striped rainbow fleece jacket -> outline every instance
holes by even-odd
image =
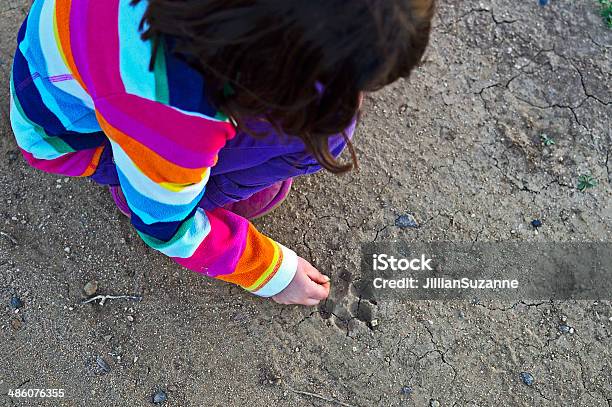
[[[216,163],[219,150],[235,135],[235,130],[227,118],[211,107],[204,96],[202,78],[195,78],[185,63],[165,52],[158,52],[153,71],[148,70],[152,44],[141,40],[138,28],[147,3],[131,6],[129,0],[35,0],[28,16],[19,32],[11,79],[11,122],[17,142],[25,158],[31,166],[55,174],[86,177],[94,175],[103,155],[111,152],[120,184],[132,213],[131,222],[145,243],[191,270],[239,285],[253,293],[265,297],[277,294],[289,284],[297,270],[297,257],[294,252],[258,232],[247,220],[221,208],[207,211],[197,206],[204,194],[210,170]]]

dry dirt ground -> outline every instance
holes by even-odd
[[[252,297],[238,289],[183,270],[145,246],[114,207],[107,192],[84,179],[62,179],[30,169],[21,158],[9,130],[0,135],[0,307],[0,386],[2,393],[15,388],[65,388],[63,400],[24,400],[0,396],[1,406],[147,406],[156,390],[166,391],[168,406],[349,406],[612,406],[612,309],[609,302],[369,302],[350,287],[358,274],[361,243],[399,239],[411,241],[610,241],[612,231],[611,32],[601,20],[596,0],[553,0],[544,8],[535,1],[442,1],[427,60],[409,82],[400,82],[368,98],[356,142],[362,170],[340,178],[325,174],[299,180],[289,200],[273,214],[256,223],[262,230],[300,253],[333,278],[332,298],[320,308],[284,307]],[[27,11],[26,0],[0,0],[0,59],[2,110],[7,111],[7,81],[17,28]],[[141,303],[118,299],[80,306],[85,283],[99,281],[98,293],[142,295]],[[577,178],[590,173],[600,184],[584,192],[577,191]],[[400,229],[394,223],[399,215],[412,214],[421,227]],[[19,296],[25,305],[16,312],[9,305],[11,297]],[[520,372],[529,372],[535,380],[531,387],[522,382]],[[539,137],[545,133],[557,143],[545,147]],[[536,217],[544,223],[537,233],[529,224]],[[573,328],[562,333],[561,324]]]

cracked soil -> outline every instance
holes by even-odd
[[[9,69],[18,27],[27,12],[26,0],[0,0],[0,72],[2,109],[0,147],[0,300],[4,305],[0,325],[0,406],[147,406],[154,391],[165,390],[169,406],[318,406],[339,405],[362,406],[526,406],[612,406],[612,306],[606,301],[481,302],[373,302],[361,297],[352,284],[359,275],[359,252],[362,243],[398,239],[410,241],[609,241],[612,233],[612,67],[612,33],[601,20],[596,0],[553,0],[544,8],[535,1],[441,1],[427,58],[409,81],[401,81],[367,98],[363,117],[355,139],[361,170],[341,177],[323,174],[297,180],[292,194],[282,207],[256,223],[260,229],[297,252],[332,277],[332,297],[318,308],[284,307],[252,297],[238,289],[182,269],[145,247],[104,190],[83,179],[62,179],[30,169],[20,155],[7,123]],[[81,305],[84,284],[96,279],[101,294],[142,295],[143,301],[109,300],[103,305]],[[29,400],[6,397],[6,390],[18,388],[65,388],[65,399]],[[576,187],[579,175],[591,174],[600,184],[582,193]],[[399,215],[412,214],[421,226],[402,230],[394,222]],[[7,304],[16,293],[26,305],[16,313]],[[520,372],[529,372],[535,380],[531,387],[522,383]],[[535,218],[544,222],[537,232],[529,224]],[[555,145],[542,145],[542,133],[554,140]],[[562,323],[572,328],[571,333],[558,331]],[[109,369],[101,369],[97,357],[103,358]]]

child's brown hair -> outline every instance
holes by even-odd
[[[264,118],[286,133],[300,137],[323,168],[336,173],[347,171],[353,165],[338,163],[329,151],[328,137],[342,132],[349,126],[358,110],[360,92],[376,90],[402,77],[408,77],[423,55],[428,43],[435,0],[150,0],[143,21],[147,25],[142,39],[153,39],[157,45],[164,36],[174,37],[176,45],[173,50],[202,73],[208,84],[210,101],[221,111],[234,119],[239,129],[249,132],[246,120],[250,118]]]

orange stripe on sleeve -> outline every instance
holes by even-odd
[[[237,271],[232,274],[219,276],[216,278],[239,285],[246,288],[251,286],[271,267],[273,268],[264,281],[264,283],[270,279],[278,269],[283,256],[279,256],[275,264],[269,264],[270,260],[274,258],[274,253],[277,249],[280,253],[280,248],[275,248],[275,243],[265,236],[257,231],[253,225],[249,224],[248,228],[245,248],[236,267]],[[258,284],[259,287],[264,284]]]
[[[70,18],[71,0],[56,0],[55,9],[55,26],[59,41],[60,50],[73,76],[86,91],[87,89],[76,67],[71,47],[70,32]]]
[[[201,182],[206,172],[206,168],[200,168],[190,169],[179,166],[163,158],[145,146],[131,138],[108,123],[102,115],[96,112],[97,119],[102,129],[107,136],[119,145],[136,165],[140,171],[144,173],[147,177],[157,183],[192,184]]]
[[[97,148],[94,154],[90,163],[81,176],[87,177],[93,175],[96,170],[105,147],[103,146]]]

